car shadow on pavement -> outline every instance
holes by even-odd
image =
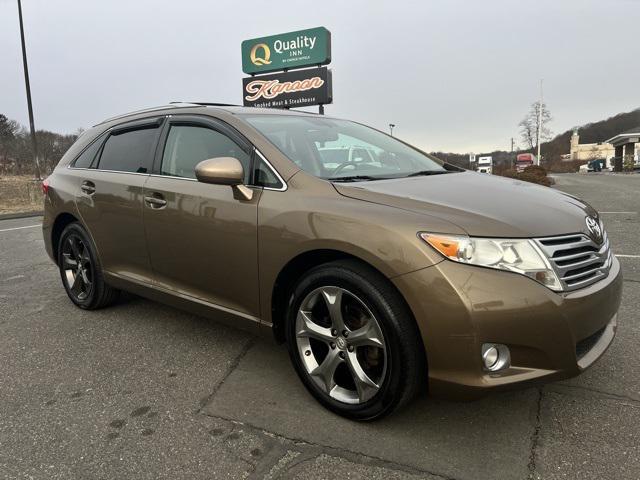
[[[451,477],[490,478],[523,478],[527,476],[533,434],[536,428],[539,393],[535,389],[491,395],[475,402],[459,402],[441,401],[425,396],[418,398],[406,408],[380,421],[365,423],[350,421],[327,411],[316,402],[300,383],[290,362],[285,348],[260,341],[253,346],[203,409],[203,414],[240,422],[292,439],[362,454],[414,467],[418,469]]]

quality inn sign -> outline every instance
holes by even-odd
[[[325,65],[331,62],[331,36],[329,31],[323,27],[309,29],[252,39],[243,41],[241,46],[242,52],[242,64],[243,72],[249,74],[257,74],[283,70],[295,69],[315,65]]]

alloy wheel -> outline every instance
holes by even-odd
[[[73,233],[66,237],[62,249],[62,263],[63,277],[69,290],[79,302],[88,298],[93,287],[93,269],[91,259],[87,246],[81,237]]]
[[[297,349],[302,363],[310,377],[321,390],[335,400],[350,404],[361,404],[373,398],[380,389],[385,379],[387,368],[387,351],[384,336],[377,320],[365,303],[354,294],[342,288],[331,286],[316,288],[304,298],[297,313],[295,329]]]

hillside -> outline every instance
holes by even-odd
[[[640,126],[640,108],[632,111],[618,114],[609,118],[608,119],[579,126],[580,143],[594,143],[603,142],[612,137],[624,131],[635,127]],[[552,162],[559,160],[561,155],[569,153],[570,138],[574,129],[570,129],[550,140],[541,144],[542,155],[547,161]]]
[[[579,126],[580,143],[594,143],[603,142],[617,134],[635,127],[640,126],[640,108],[632,111],[618,114],[604,120]],[[561,155],[569,153],[570,147],[570,138],[574,129],[570,129],[558,135],[551,140],[541,144],[541,152],[548,165],[561,161]],[[531,150],[523,150],[517,152],[493,151],[495,152],[476,153],[476,156],[485,155],[491,155],[494,160],[494,167],[503,168],[510,168],[515,158],[515,154]],[[468,154],[462,154],[450,152],[432,152],[433,155],[445,161],[465,168],[469,168]]]

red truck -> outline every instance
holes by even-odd
[[[516,171],[520,173],[523,172],[526,167],[531,166],[535,164],[535,156],[531,153],[522,153],[517,155],[515,167],[516,167]]]

